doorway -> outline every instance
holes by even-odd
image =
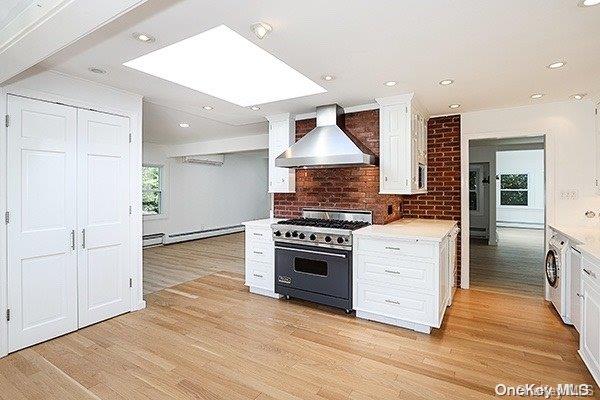
[[[469,220],[470,251],[469,256],[471,288],[481,290],[538,297],[544,297],[544,272],[543,268],[545,235],[545,144],[543,135],[537,137],[470,140],[469,147]]]

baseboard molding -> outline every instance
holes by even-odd
[[[131,308],[131,311],[138,311],[143,309],[146,308],[146,302],[147,301],[143,300],[142,301],[135,305]]]
[[[210,229],[200,231],[196,231],[183,233],[179,233],[166,235],[163,241],[165,244],[169,244],[188,241],[201,239],[205,238],[225,235],[234,233],[243,232],[245,228],[243,225],[235,225],[226,227]]]

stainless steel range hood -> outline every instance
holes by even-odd
[[[353,137],[344,131],[344,113],[342,108],[336,104],[316,107],[316,127],[276,158],[274,166],[288,168],[328,168],[377,165],[378,159],[374,155]]]

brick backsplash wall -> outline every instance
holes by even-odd
[[[351,167],[349,168],[317,169],[297,169],[296,174],[296,193],[284,194],[274,194],[274,216],[288,218],[300,216],[303,207],[357,210],[368,210],[373,212],[374,223],[383,224],[400,218],[400,204],[402,200],[401,196],[379,194],[379,167]],[[379,110],[371,110],[346,114],[345,119],[346,130],[377,156],[379,152]],[[316,119],[296,121],[296,139],[298,140],[316,126]],[[388,205],[392,205],[392,214],[387,214]]]
[[[460,115],[430,118],[428,124],[428,190],[427,194],[420,195],[404,196],[401,215],[405,218],[416,218],[449,219],[460,221],[461,208],[460,193],[460,134]],[[458,247],[458,260],[459,270],[458,277],[460,277],[460,236],[459,234]]]
[[[322,208],[366,210],[372,210],[375,223],[380,224],[391,222],[401,217],[460,220],[460,115],[431,118],[428,123],[428,193],[423,195],[400,196],[379,194],[379,167],[358,167],[331,169],[299,169],[296,173],[296,193],[274,194],[274,216],[284,218],[300,217],[302,209],[307,207]],[[379,155],[379,110],[371,110],[346,114],[346,130],[361,142],[375,154]],[[314,128],[316,123],[315,119],[296,121],[296,136],[297,140]],[[388,205],[392,205],[392,215],[387,213]],[[460,242],[458,248],[460,262]]]

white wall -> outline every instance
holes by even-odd
[[[109,87],[66,75],[49,71],[43,72],[32,70],[18,80],[0,89],[0,109],[3,115],[6,111],[6,93],[10,93],[48,101],[59,102],[73,106],[98,110],[128,116],[131,122],[132,141],[130,151],[130,198],[132,202],[132,214],[130,222],[131,252],[130,257],[133,282],[132,301],[132,309],[139,309],[145,306],[142,296],[142,242],[141,237],[142,227],[141,204],[142,126],[142,97]],[[0,129],[0,211],[3,215],[6,210],[6,128],[2,123]],[[5,228],[0,233],[0,310],[6,310],[6,247]],[[6,353],[6,320],[0,317],[0,356]]]
[[[489,110],[465,113],[461,115],[461,130],[464,142],[466,137],[488,133],[503,137],[528,136],[546,134],[546,146],[552,148],[552,154],[547,161],[547,168],[554,179],[547,188],[552,201],[552,207],[548,207],[547,222],[568,225],[600,225],[600,218],[588,219],[584,214],[586,210],[600,211],[600,197],[595,190],[596,168],[595,104],[590,100],[551,103],[504,109]],[[566,199],[561,197],[561,192],[575,190],[578,194],[578,199]]]
[[[144,217],[143,229],[144,234],[165,233],[165,241],[174,241],[167,239],[169,235],[238,225],[244,221],[269,217],[270,199],[267,192],[268,184],[268,161],[265,154],[255,152],[225,154],[223,166],[214,166],[183,163],[179,157],[173,158],[167,157],[172,153],[169,146],[144,143],[143,150],[144,164],[164,165],[164,201],[165,215],[161,217]]]
[[[497,226],[522,226],[543,227],[544,221],[544,150],[523,150],[521,151],[499,151],[496,155],[496,175],[509,174],[528,174],[528,206],[508,206],[500,204],[500,182],[498,182],[497,189],[496,203],[497,211]]]

